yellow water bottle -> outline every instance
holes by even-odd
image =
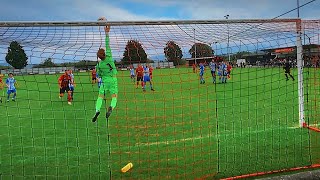
[[[130,170],[133,166],[133,164],[131,162],[129,163],[121,169],[121,172],[125,173],[126,172]]]

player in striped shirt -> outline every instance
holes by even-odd
[[[204,76],[205,68],[204,64],[202,63],[200,63],[199,66],[199,70],[200,70],[199,74],[200,78],[200,84],[205,84]]]
[[[132,82],[135,82],[135,70],[133,66],[131,64],[129,71],[130,69],[130,77]]]
[[[213,83],[216,83],[216,67],[217,69],[216,64],[213,59],[209,64],[210,70],[211,70],[211,74],[213,79]]]
[[[144,72],[143,79],[143,89],[144,93],[146,90],[145,85],[146,87],[146,82],[149,82],[151,90],[154,91],[154,89],[153,89],[151,80],[150,75],[150,70],[149,65],[147,65],[142,69],[144,69],[143,74]]]
[[[226,83],[227,79],[227,67],[226,63],[222,61],[219,66],[220,76],[221,74],[221,80],[220,78],[221,82],[222,83]]]
[[[94,68],[91,73],[92,80],[92,84],[95,84],[97,81],[97,76],[96,69]]]
[[[74,91],[75,83],[73,72],[70,68],[69,72],[70,80],[69,84],[69,88],[71,92],[71,97],[73,101],[73,95]]]
[[[139,82],[141,81],[141,85],[143,89],[143,75],[144,69],[139,63],[138,66],[136,69],[137,80],[136,84],[136,88],[140,87],[139,86]]]
[[[68,102],[69,105],[73,104],[71,103],[72,99],[71,93],[70,86],[69,86],[71,82],[71,77],[69,75],[69,71],[67,70],[65,70],[65,73],[60,76],[58,80],[59,88],[60,86],[60,91],[59,98],[61,99],[64,95],[65,92],[67,92],[68,96],[67,98]]]
[[[98,87],[99,90],[102,84],[102,80],[99,76],[97,72],[96,75]]]
[[[154,70],[152,66],[150,65],[149,65],[150,79],[152,82],[153,74],[153,70]]]
[[[6,83],[7,89],[8,87],[7,92],[7,102],[9,102],[11,92],[12,93],[13,93],[12,101],[15,101],[16,95],[16,87],[15,87],[17,84],[15,79],[14,78],[12,73],[9,73],[9,78],[7,78]]]
[[[230,79],[231,78],[230,74],[231,75],[232,66],[229,62],[227,65],[227,78]]]

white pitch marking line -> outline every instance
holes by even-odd
[[[191,138],[177,139],[178,140],[164,141],[155,142],[143,143],[137,143],[134,145],[139,146],[149,146],[165,144],[166,145],[170,144],[174,144],[182,142],[197,140],[203,139],[211,137],[231,136],[239,137],[240,135],[251,134],[264,132],[273,131],[284,129],[296,129],[300,128],[299,126],[296,126],[292,127],[288,127],[264,129],[265,130],[250,131],[239,133],[228,133],[215,135],[211,135],[199,136]]]

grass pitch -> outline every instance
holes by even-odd
[[[264,171],[269,171],[320,163],[320,134],[299,127],[297,81],[286,81],[281,68],[258,68],[234,69],[231,80],[224,84],[213,84],[207,69],[205,85],[199,84],[198,76],[190,69],[182,68],[178,69],[155,69],[154,74],[154,93],[148,88],[144,94],[139,86],[137,90],[129,77],[129,71],[119,71],[119,93],[118,104],[109,120],[109,133],[107,130],[104,109],[96,124],[91,122],[95,107],[95,102],[98,91],[97,84],[92,85],[89,73],[75,73],[76,86],[73,105],[69,106],[65,97],[61,101],[58,97],[57,75],[41,75],[15,76],[19,84],[17,102],[2,103],[0,119],[1,145],[1,179],[8,179],[55,179],[59,178],[64,179],[109,179],[108,162],[111,167],[113,179],[192,179],[202,177],[212,177],[219,178]],[[317,125],[318,106],[306,104],[309,123]],[[313,81],[307,81],[309,95],[319,92],[319,86]],[[133,162],[133,167],[128,173],[121,173],[120,169],[129,162]],[[111,157],[108,151],[109,144],[111,148]],[[107,97],[107,108],[111,97]],[[112,143],[108,143],[108,132]],[[317,101],[316,96],[312,102]]]

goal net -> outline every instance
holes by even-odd
[[[297,40],[300,31],[297,24],[301,20],[293,19],[251,20],[118,22],[107,22],[112,27],[108,35],[109,42],[106,48],[105,22],[0,22],[0,61],[3,86],[1,94],[2,101],[0,119],[2,149],[1,176],[5,178],[57,178],[110,179],[202,179],[222,178],[261,172],[275,172],[280,170],[319,164],[319,133],[315,132],[319,126],[319,38],[319,21],[302,22],[301,47]],[[100,115],[95,123],[91,121],[95,111],[99,90],[100,79],[94,77],[95,67],[98,63],[97,52],[99,48],[110,49],[117,69],[118,93],[117,104],[107,122],[105,116],[111,101],[111,94],[107,91]],[[65,73],[69,76],[72,70],[74,78],[74,90],[60,94],[59,79]],[[301,71],[297,67],[299,55],[308,66]],[[130,170],[124,173],[120,169],[129,163],[133,164]],[[141,72],[138,68],[142,68],[142,82],[137,75]],[[153,68],[151,82],[145,76],[149,75]],[[299,119],[308,128],[300,128]],[[15,89],[11,86],[13,77],[16,82]],[[297,53],[297,46],[302,48],[302,54]],[[297,77],[303,71],[302,79]],[[300,117],[303,110],[304,118]],[[107,82],[101,82],[106,87]]]

